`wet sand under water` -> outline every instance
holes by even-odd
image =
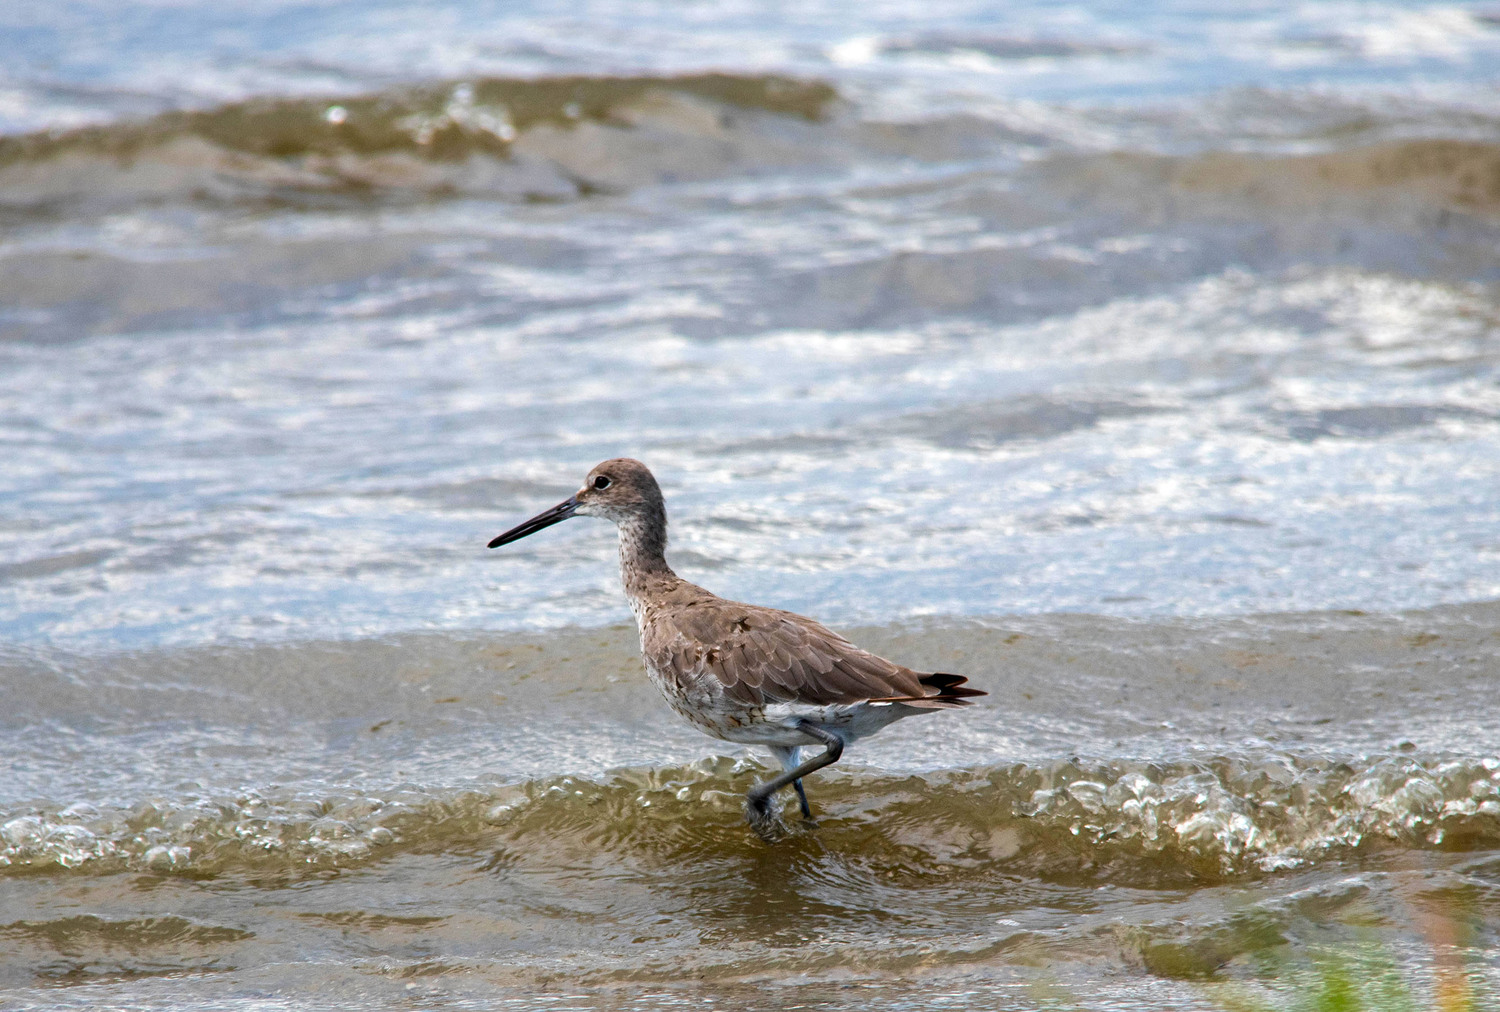
[[[763,756],[704,738],[673,718],[644,680],[630,628],[186,649],[92,656],[17,650],[4,656],[4,748],[21,759],[4,797],[0,982],[9,1008],[77,1007],[121,1002],[159,1007],[709,1007],[1026,1008],[1073,1002],[1101,1008],[1218,1008],[1226,987],[1257,988],[1331,945],[1375,965],[1396,959],[1423,988],[1460,966],[1467,986],[1495,988],[1500,897],[1500,731],[1489,717],[1500,639],[1500,607],[1486,603],[1391,615],[1336,613],[1149,622],[1065,615],[854,630],[859,642],[913,665],[963,671],[994,694],[970,712],[903,721],[808,783],[818,824],[789,823],[784,838],[768,845],[743,825],[741,793],[767,770]]]

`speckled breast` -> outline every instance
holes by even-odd
[[[661,672],[647,661],[646,666],[649,676],[673,711],[708,735],[725,740],[735,740],[735,732],[764,723],[766,719],[763,708],[733,704],[711,686],[702,684],[706,679],[703,675],[695,678]]]

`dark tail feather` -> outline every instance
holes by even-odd
[[[969,679],[962,675],[950,675],[946,672],[933,672],[932,675],[923,675],[918,680],[923,685],[930,685],[938,690],[938,694],[929,698],[957,703],[969,696],[990,696],[981,688],[971,688],[968,684]]]
[[[950,708],[969,705],[971,697],[978,697],[988,695],[986,691],[966,686],[967,677],[941,672],[921,675],[919,681],[922,686],[937,690],[935,693],[918,698],[904,698],[888,700],[920,708]],[[885,700],[874,700],[881,703]]]
[[[923,674],[919,679],[921,684],[938,689],[938,696],[971,697],[988,695],[986,691],[966,686],[967,677],[948,673]]]

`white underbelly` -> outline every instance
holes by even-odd
[[[669,706],[678,714],[708,735],[734,743],[793,747],[820,744],[819,739],[800,729],[804,720],[834,732],[850,742],[874,733],[893,721],[919,711],[897,704],[860,702],[852,704],[822,705],[791,703],[773,703],[762,706],[749,706],[727,698],[717,684],[704,685],[702,680],[684,685],[680,680],[663,678],[659,672],[650,671],[651,676]]]

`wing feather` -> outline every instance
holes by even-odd
[[[688,606],[663,608],[643,623],[642,646],[648,661],[660,671],[683,670],[679,665],[714,675],[730,698],[753,706],[783,701],[824,705],[870,700],[922,699],[937,694],[938,688],[921,682],[922,675],[863,650],[813,620],[788,612],[725,601],[699,591]]]

